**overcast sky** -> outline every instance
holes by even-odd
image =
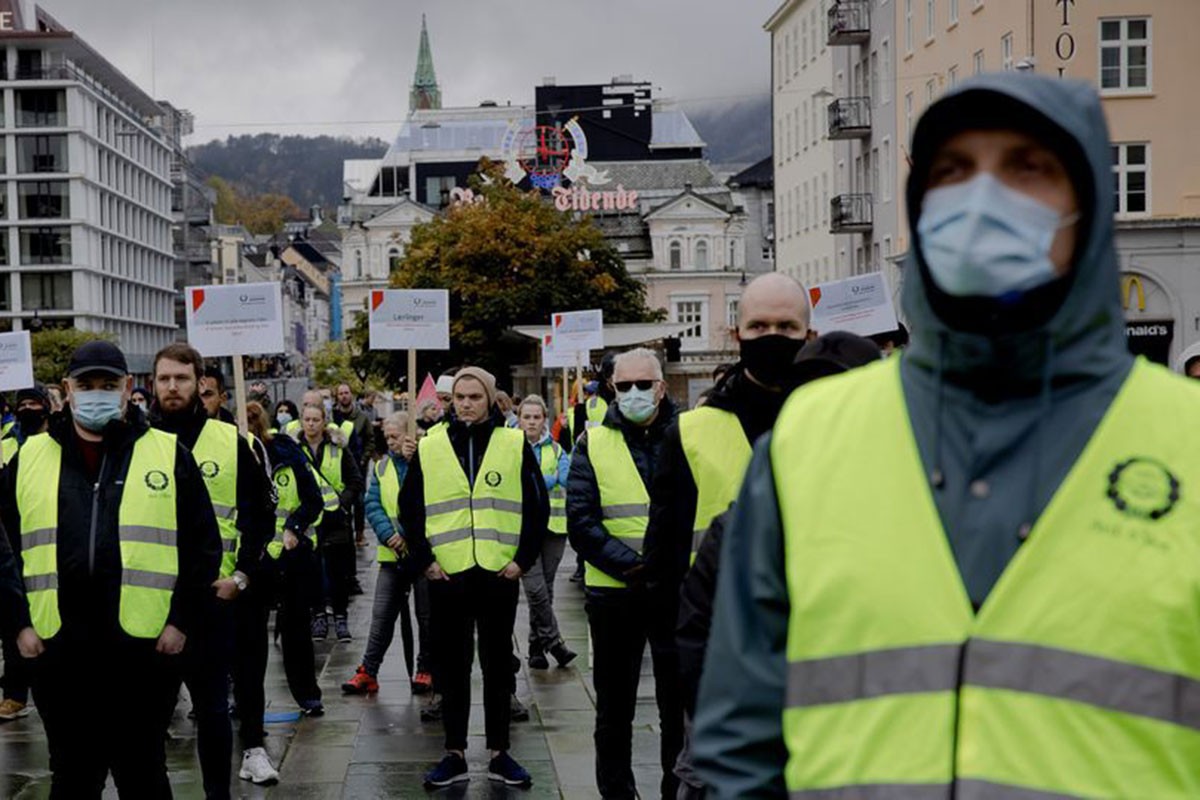
[[[74,31],[148,91],[196,114],[197,127],[192,144],[232,134],[269,131],[392,138],[405,113],[417,54],[421,13],[427,14],[435,65],[445,105],[475,105],[483,99],[528,104],[543,76],[555,76],[560,84],[602,82],[622,73],[653,82],[657,95],[690,102],[769,92],[769,39],[761,26],[781,0],[381,0],[44,0],[43,7],[66,27]]]

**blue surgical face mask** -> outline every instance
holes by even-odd
[[[653,416],[657,408],[654,388],[644,390],[633,388],[626,392],[618,393],[618,403],[619,409],[625,418],[636,424],[644,423]]]
[[[1050,249],[1058,230],[1076,222],[1078,214],[1063,217],[1051,207],[1003,184],[991,173],[983,172],[968,181],[932,190],[926,194],[917,226],[921,251],[933,281],[943,292],[956,297],[977,296],[997,298],[1022,293],[1049,283],[1059,276],[1050,258]]]
[[[89,391],[75,391],[72,396],[71,406],[74,419],[87,430],[98,433],[104,430],[108,423],[122,417],[122,391],[92,390]]]
[[[279,412],[276,416],[277,423],[281,426],[287,425],[292,420],[292,416],[287,412]]]

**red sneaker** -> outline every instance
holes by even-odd
[[[419,671],[412,680],[412,693],[420,695],[432,692],[433,686],[432,675],[426,671]]]
[[[357,669],[355,675],[348,681],[342,684],[342,689],[345,694],[367,694],[376,693],[379,688],[376,678],[367,672],[364,666],[360,665]]]

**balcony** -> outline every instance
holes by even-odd
[[[869,97],[849,97],[835,99],[828,107],[828,139],[839,140],[868,137],[871,131],[871,102]]]
[[[827,44],[832,45],[853,45],[868,42],[870,38],[870,0],[837,0],[828,11],[828,33]]]
[[[830,231],[835,234],[844,233],[870,233],[873,226],[873,199],[871,194],[867,193],[860,194],[844,194],[836,196],[831,200],[831,210]]]

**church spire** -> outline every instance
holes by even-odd
[[[416,70],[410,95],[410,111],[441,108],[441,94],[437,82],[426,23],[425,15],[423,13],[419,45],[419,50]]]

